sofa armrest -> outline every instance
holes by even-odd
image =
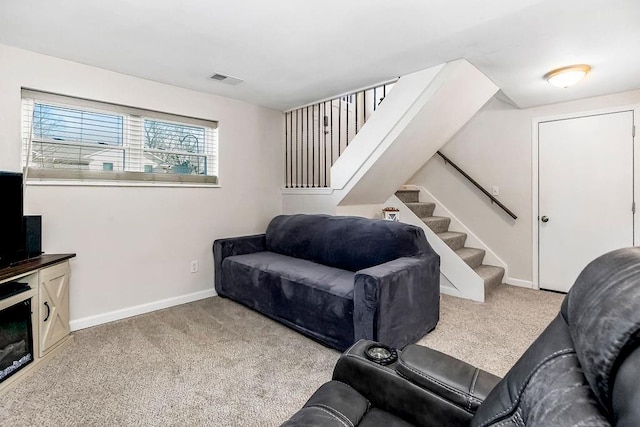
[[[470,407],[467,400],[452,391],[458,387],[463,388],[459,383],[463,382],[463,376],[454,370],[462,367],[465,372],[477,369],[466,363],[429,349],[425,352],[421,351],[422,347],[410,345],[403,351],[399,351],[399,360],[391,365],[383,366],[370,361],[365,356],[365,350],[373,341],[361,340],[355,344],[341,356],[334,369],[333,379],[349,385],[366,398],[373,406],[391,413],[415,425],[428,426],[468,426],[475,412],[475,408],[500,378],[479,370],[474,393],[474,404]],[[404,363],[412,366],[412,375],[422,378],[414,369],[427,376],[435,375],[440,383],[438,387],[408,378],[402,375]],[[470,389],[474,374],[472,374],[466,387]],[[443,371],[450,364],[452,370],[448,373]]]
[[[439,317],[440,281],[440,258],[435,255],[427,257],[405,257],[359,271],[355,274],[354,293],[354,338],[374,340],[393,347],[400,348],[415,342],[435,327]]]
[[[480,405],[485,399],[501,378],[473,366],[456,358],[426,347],[415,345],[409,345],[401,353],[398,360],[397,372],[412,382],[423,388],[441,396],[453,403],[475,413]]]
[[[254,235],[220,239],[215,240],[213,244],[215,288],[219,294],[221,289],[220,283],[222,267],[222,263],[224,259],[230,256],[261,252],[266,250],[266,241],[265,234]]]

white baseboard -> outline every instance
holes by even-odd
[[[157,301],[117,310],[70,321],[70,330],[74,331],[134,316],[199,300],[218,295],[213,288],[208,290],[201,291]]]
[[[534,289],[532,281],[519,279],[509,277],[505,279],[505,283],[511,285],[519,287]]]

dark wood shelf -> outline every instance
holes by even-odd
[[[76,256],[76,254],[45,254],[40,256],[28,259],[20,262],[17,265],[3,268],[0,269],[0,282],[35,270],[67,260]]]

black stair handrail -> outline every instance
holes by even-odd
[[[466,178],[476,187],[486,195],[490,200],[501,208],[511,217],[515,220],[517,216],[503,204],[498,200],[490,193],[479,184],[458,166],[442,153],[439,151],[436,153],[443,158],[445,162],[445,164],[449,164]]]

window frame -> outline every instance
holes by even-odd
[[[60,95],[22,88],[21,144],[22,164],[28,184],[38,184],[138,186],[196,186],[219,187],[218,166],[219,153],[218,136],[218,121],[209,120],[91,100]],[[169,124],[204,128],[203,153],[175,152],[179,155],[204,157],[206,174],[144,172],[145,154],[148,150],[145,146],[145,135],[144,128],[145,120],[155,121]],[[122,117],[122,144],[105,145],[86,143],[78,141],[63,141],[55,139],[33,137],[33,114],[36,104]],[[106,171],[91,169],[52,168],[33,166],[31,156],[33,143],[39,143],[68,145],[81,148],[101,147],[111,150],[123,150],[123,170]],[[138,122],[139,129],[134,132],[134,121]],[[172,152],[165,149],[166,154]]]

